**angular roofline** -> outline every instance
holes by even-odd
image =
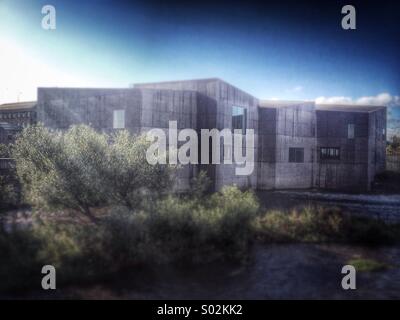
[[[118,91],[124,90],[128,91],[137,90],[146,90],[151,91],[149,90],[158,91],[175,91],[194,92],[198,92],[195,90],[190,90],[186,89],[182,90],[167,89],[161,88],[141,87],[124,87],[120,88],[100,87],[38,87],[38,89],[46,90],[50,89],[51,90],[103,90]]]
[[[134,87],[143,85],[162,84],[175,83],[186,82],[205,81],[221,81],[225,82],[225,81],[219,78],[215,77],[211,77],[209,78],[186,79],[180,80],[176,80],[168,81],[170,80],[160,81],[143,82],[137,83],[133,83]]]
[[[16,110],[27,109],[31,109],[35,107],[37,103],[37,101],[26,101],[24,102],[18,102],[1,104],[0,106],[0,110]]]
[[[259,100],[259,107],[266,108],[273,108],[291,106],[301,104],[312,103],[316,103],[312,100]]]
[[[217,77],[211,77],[209,78],[199,78],[195,79],[177,80],[168,81],[152,82],[135,83],[133,87],[136,88],[140,89],[145,88],[151,88],[151,86],[174,84],[185,83],[206,82],[220,82],[230,86],[231,87],[245,94],[254,99],[258,100],[259,99],[250,93],[222,79]],[[174,90],[180,90],[178,89],[171,89]],[[195,90],[190,90],[193,91],[197,91]]]
[[[354,112],[369,113],[384,109],[388,109],[387,108],[386,106],[374,105],[368,105],[346,104],[316,104],[316,110],[319,111],[326,111],[347,112]]]
[[[133,89],[129,87],[91,87],[38,87],[37,89],[65,89],[84,90],[97,90],[101,89],[114,90],[122,90]]]

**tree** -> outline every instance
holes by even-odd
[[[89,127],[74,127],[64,134],[57,132],[52,132],[42,126],[27,127],[17,141],[12,154],[16,160],[17,174],[22,184],[24,194],[28,202],[35,206],[51,209],[61,209],[68,208],[80,211],[94,222],[95,218],[92,214],[90,208],[105,202],[104,193],[98,177],[95,173],[99,164],[99,158],[107,144],[105,137],[94,133]]]
[[[132,136],[126,131],[121,131],[114,135],[99,133],[87,126],[80,125],[71,127],[66,133],[53,132],[42,126],[30,127],[26,128],[16,142],[13,152],[16,163],[17,173],[22,183],[25,198],[32,205],[49,209],[71,209],[79,211],[94,222],[97,220],[91,209],[110,205],[124,205],[130,208],[139,208],[144,198],[154,198],[169,188],[170,184],[170,168],[162,165],[150,165],[146,160],[146,149],[149,144],[144,136]]]
[[[400,137],[396,135],[394,135],[392,139],[392,141],[391,146],[393,150],[400,149]]]
[[[4,144],[0,143],[0,158],[9,158],[11,153],[11,146],[9,145]]]
[[[146,150],[149,148],[150,144],[145,135],[137,136],[130,135],[128,131],[124,130],[119,132],[112,137],[113,142],[111,143],[109,151],[109,163],[107,175],[107,184],[110,186],[109,193],[113,198],[113,203],[121,203],[131,209],[139,208],[145,199],[152,200],[168,190],[171,185],[171,173],[175,167],[158,164],[153,165],[149,164],[146,158]]]

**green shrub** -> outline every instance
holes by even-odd
[[[356,271],[365,272],[378,271],[383,270],[389,268],[387,264],[379,262],[375,260],[369,259],[359,258],[355,258],[357,259],[351,259],[346,263],[355,267]]]
[[[189,196],[192,198],[200,198],[204,197],[209,190],[209,189],[211,185],[211,180],[207,175],[206,171],[200,171],[197,176],[191,179],[190,183]]]
[[[10,174],[6,174],[8,175],[0,175],[0,209],[13,207],[17,205],[19,202],[19,196],[17,182],[13,176]]]
[[[380,220],[347,214],[338,208],[312,207],[303,207],[288,212],[276,210],[274,211],[269,211],[265,214],[256,218],[253,224],[256,237],[266,242],[341,242],[371,244],[390,244],[400,240],[400,224],[388,224]]]
[[[67,132],[53,132],[42,126],[35,126],[26,128],[17,140],[13,150],[13,155],[16,160],[17,173],[22,185],[26,201],[36,207],[49,210],[72,209],[80,212],[96,223],[93,208],[109,205],[116,205],[123,204],[132,209],[136,209],[142,205],[143,199],[153,200],[170,187],[170,173],[172,168],[161,165],[151,165],[146,160],[146,151],[149,143],[144,136],[132,136],[126,131],[119,132],[114,135],[99,133],[86,125],[72,126]]]
[[[11,232],[7,232],[0,228],[0,292],[12,288],[22,288],[40,284],[40,271],[42,266],[37,258],[37,252],[42,244],[39,239],[35,238],[31,230],[22,230],[16,229]]]
[[[226,187],[221,192],[202,199],[190,199],[171,196],[149,203],[144,209],[133,212],[125,206],[111,207],[109,214],[101,218],[97,224],[65,220],[34,216],[32,228],[24,231],[4,232],[0,234],[0,255],[5,254],[5,262],[0,269],[0,275],[19,281],[0,284],[0,288],[11,287],[22,287],[39,281],[41,267],[47,263],[57,268],[57,283],[68,283],[80,281],[89,281],[98,277],[126,268],[139,265],[162,265],[168,263],[191,264],[200,264],[220,260],[231,260],[240,261],[246,258],[249,252],[248,247],[251,237],[251,222],[258,210],[258,201],[251,192],[242,192],[235,187]]]
[[[224,187],[222,191],[202,200],[196,199],[184,199],[171,196],[158,202],[156,207],[144,220],[147,239],[153,253],[157,252],[157,258],[160,262],[173,260],[183,262],[207,262],[218,259],[241,259],[246,257],[246,251],[251,235],[250,230],[251,222],[259,208],[258,202],[252,192],[242,192],[235,187]]]

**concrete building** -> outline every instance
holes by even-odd
[[[376,174],[385,170],[386,158],[386,108],[373,106],[329,105],[317,105],[316,111],[317,119],[317,147],[319,154],[318,161],[319,159],[318,172],[316,175],[315,186],[322,188],[334,188],[351,189],[357,186],[368,189]]]
[[[15,138],[17,133],[21,131],[24,127],[36,123],[36,101],[30,101],[32,102],[27,102],[9,103],[0,105],[0,143],[5,144],[12,143]]]
[[[250,175],[240,176],[235,174],[235,164],[197,165],[184,165],[180,171],[177,187],[180,191],[188,188],[190,179],[201,170],[206,170],[213,182],[216,191],[225,185],[230,184],[257,189],[318,188],[341,189],[369,189],[375,175],[385,169],[386,115],[386,107],[316,105],[310,101],[263,101],[217,78],[196,80],[136,84],[133,88],[119,89],[49,88],[39,88],[37,105],[32,109],[38,121],[51,128],[58,129],[67,129],[70,125],[82,123],[89,125],[100,131],[110,132],[124,128],[133,133],[141,133],[153,128],[168,128],[169,121],[177,120],[178,129],[191,128],[198,132],[202,129],[247,129],[253,129],[255,134],[254,155],[254,170]],[[219,150],[222,156],[225,151]]]

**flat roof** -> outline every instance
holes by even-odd
[[[205,81],[224,81],[221,79],[216,77],[212,77],[210,78],[206,78],[190,79],[178,80],[174,80],[170,81],[170,80],[154,82],[146,82],[136,83],[132,84],[136,87],[137,86],[139,87],[145,85],[145,86],[149,85],[166,84],[178,83],[187,82],[193,82],[200,81],[198,82]]]
[[[260,99],[259,104],[260,107],[273,108],[281,107],[298,105],[310,103],[314,103],[314,101],[310,100],[261,100]]]
[[[383,109],[387,108],[384,106],[359,105],[349,104],[316,104],[316,110],[327,111],[331,111],[352,112],[372,112]]]
[[[14,110],[27,109],[31,109],[36,106],[37,102],[35,101],[29,101],[25,102],[9,103],[8,103],[0,105],[0,110]]]

